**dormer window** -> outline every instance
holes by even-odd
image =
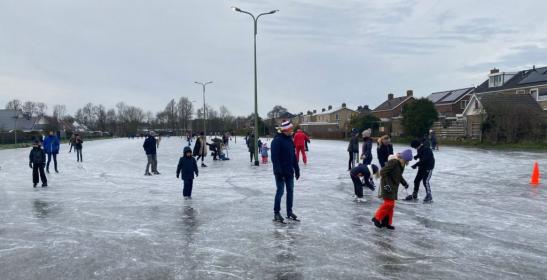
[[[501,74],[496,75],[490,76],[489,81],[489,87],[498,87],[503,85],[503,75]]]

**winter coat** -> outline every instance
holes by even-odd
[[[248,151],[249,153],[253,153],[254,150],[255,140],[254,136],[250,136],[248,139],[247,143]]]
[[[34,148],[30,151],[29,158],[29,163],[36,164],[45,164],[46,162],[46,154],[42,148],[38,147],[32,147]]]
[[[388,145],[382,144],[380,144],[377,148],[377,156],[381,167],[385,166],[385,165],[388,161],[388,157],[393,154],[393,148],[392,144],[386,144]]]
[[[348,152],[359,153],[359,136],[357,135],[353,135],[350,140],[349,145],[348,143],[348,148],[347,150]]]
[[[276,176],[280,176],[291,177],[296,174],[299,175],[300,172],[297,160],[296,161],[295,147],[291,137],[286,135],[282,133],[278,133],[273,140],[271,144],[271,159],[273,166],[273,171]]]
[[[404,165],[397,159],[393,159],[388,161],[387,165],[381,169],[380,174],[381,176],[380,197],[385,198],[383,199],[397,200],[399,184],[407,185],[407,183],[403,177]]]
[[[371,175],[370,171],[367,166],[363,164],[359,164],[359,165],[351,169],[350,174],[350,176],[354,177],[358,177],[359,172],[360,173],[363,174],[365,185],[366,186],[370,188],[372,187],[372,188],[376,187],[370,182]]]
[[[207,153],[207,145],[202,144],[205,142],[206,143],[203,139],[203,137],[200,137],[196,140],[193,151],[193,156],[205,156]]]
[[[72,146],[75,145],[76,139],[77,138],[73,135],[72,135],[69,140],[69,142]]]
[[[310,141],[309,137],[302,131],[298,131],[294,136],[294,145],[297,147],[305,147],[306,143],[306,142]]]
[[[262,147],[260,151],[261,156],[264,157],[268,157],[268,151],[271,150],[267,147]]]
[[[419,169],[430,170],[434,169],[435,165],[435,159],[432,151],[431,148],[430,148],[423,145],[417,149],[417,155],[413,158],[420,161],[415,164],[415,167],[416,165]]]
[[[83,145],[83,140],[81,138],[77,137],[75,140],[74,144],[74,148],[78,150],[82,150],[83,146],[82,143]]]
[[[373,142],[371,138],[369,137],[367,137],[363,139],[363,149],[362,153],[363,155],[363,159],[370,158],[368,159],[372,159],[372,152]]]
[[[155,137],[151,136],[148,136],[146,140],[144,141],[143,145],[144,151],[145,151],[147,155],[155,155],[157,152],[157,145]]]
[[[194,172],[197,177],[199,175],[198,166],[197,168],[197,163],[196,158],[183,156],[179,160],[176,173],[178,178],[179,174],[180,175],[182,180],[190,180],[194,179]]]
[[[60,145],[60,141],[58,137],[53,135],[50,135],[46,137],[43,144],[44,148],[44,151],[48,154],[57,154],[59,153]]]

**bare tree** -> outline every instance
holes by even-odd
[[[188,125],[189,121],[191,121],[193,114],[193,105],[191,101],[186,97],[181,97],[178,102],[177,105],[177,112],[178,120],[179,124],[181,124],[184,130],[188,129]]]
[[[58,121],[62,120],[64,117],[66,113],[66,106],[64,105],[56,104],[58,105],[54,105],[53,110],[53,118]]]
[[[14,110],[22,110],[22,102],[19,100],[17,99],[15,99],[10,101],[6,104],[5,109]]]

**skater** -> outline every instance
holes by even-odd
[[[300,170],[296,159],[294,143],[291,138],[293,127],[292,123],[289,121],[283,121],[281,125],[278,129],[279,131],[271,143],[271,157],[276,184],[276,192],[274,206],[274,221],[284,223],[284,218],[280,215],[281,205],[281,201],[285,187],[287,192],[286,203],[287,218],[298,221],[297,216],[292,212],[293,201],[294,179],[295,177],[297,181],[300,177]]]
[[[305,151],[308,152],[309,152],[309,143],[311,143],[310,139],[310,135],[306,132],[304,130],[304,132],[308,138],[305,142]]]
[[[294,141],[296,157],[297,162],[299,162],[300,158],[300,154],[302,154],[303,161],[306,166],[307,162],[306,148],[306,142],[309,141],[309,137],[300,129],[298,129],[294,136]]]
[[[436,136],[436,134],[434,130],[430,130],[429,132],[431,147],[432,150],[439,150],[437,141]]]
[[[71,153],[73,148],[75,144],[76,135],[74,134],[72,134],[69,140],[70,150],[69,148],[69,153]]]
[[[196,140],[193,151],[193,156],[196,157],[196,161],[199,161],[201,158],[201,167],[206,167],[208,166],[204,164],[204,159],[207,153],[207,151],[206,138],[204,132],[200,132],[200,135]]]
[[[59,137],[55,135],[53,131],[50,131],[49,136],[48,135],[44,141],[44,150],[47,154],[47,159],[46,172],[49,173],[49,168],[52,157],[53,159],[55,172],[58,173],[57,155],[59,152],[60,146],[60,142]]]
[[[372,132],[370,128],[368,129],[363,131],[362,135],[363,137],[363,145],[361,157],[362,160],[364,165],[368,165],[372,163],[373,158],[372,153],[372,148],[373,142],[371,136]]]
[[[147,163],[144,176],[150,176],[152,175],[149,170],[150,170],[150,166],[153,174],[158,175],[160,174],[157,169],[157,146],[155,137],[155,133],[153,131],[148,134],[148,135],[143,144],[143,148],[146,154],[147,158]]]
[[[46,160],[46,155],[44,151],[41,147],[39,139],[33,142],[33,147],[29,155],[29,166],[33,171],[33,186],[35,189],[40,179],[42,183],[42,187],[47,187],[47,179],[44,171]]]
[[[380,173],[381,175],[380,196],[384,201],[377,210],[372,220],[375,226],[379,228],[385,227],[392,230],[396,227],[392,226],[395,204],[395,200],[397,200],[398,188],[401,183],[404,187],[409,186],[403,177],[404,168],[412,159],[412,151],[408,149],[400,153],[398,158],[394,158],[388,161],[385,167],[381,169]]]
[[[356,128],[353,128],[351,132],[351,137],[348,146],[347,150],[349,154],[348,169],[349,172],[355,165],[359,160],[358,161],[359,149],[359,139],[358,132]]]
[[[80,135],[79,134],[75,134],[74,147],[74,149],[77,154],[77,162],[83,162],[83,157],[82,153],[83,145],[83,141]]]
[[[159,146],[162,139],[160,134],[159,136],[158,134],[158,137],[156,141],[156,148],[159,149]]]
[[[252,164],[255,153],[255,136],[256,135],[252,134],[248,137],[247,142],[248,149],[250,156],[250,161]]]
[[[414,189],[412,195],[408,195],[405,199],[407,201],[417,201],[420,183],[423,183],[426,191],[426,196],[423,201],[423,203],[432,203],[432,196],[431,192],[430,181],[433,171],[435,164],[435,159],[431,148],[427,147],[418,140],[413,140],[411,143],[411,147],[417,150],[417,155],[413,158],[420,161],[411,166],[414,169],[419,168],[415,178],[414,183]]]
[[[354,189],[356,200],[356,202],[367,202],[363,198],[363,187],[368,187],[372,191],[376,190],[372,176],[374,175],[378,177],[379,173],[379,167],[373,164],[366,166],[361,164],[351,169],[350,174],[352,180],[354,185]],[[360,180],[362,176],[363,180]]]
[[[176,173],[176,177],[179,178],[179,174],[184,183],[183,188],[183,196],[185,200],[191,199],[193,185],[194,173],[197,178],[199,174],[196,159],[192,157],[193,153],[192,154],[192,150],[189,146],[184,148],[184,155],[179,160]]]
[[[377,155],[380,166],[381,167],[383,168],[388,161],[388,157],[393,154],[393,146],[392,146],[390,137],[387,135],[385,135],[378,139]]]
[[[261,151],[260,151],[262,159],[262,164],[267,164],[268,162],[268,153],[269,149],[267,143],[264,143],[261,148]]]

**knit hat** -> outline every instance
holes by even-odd
[[[413,155],[412,156],[412,151],[413,150],[407,149],[401,152],[400,153],[400,158],[408,162],[412,161]]]
[[[372,132],[370,128],[368,129],[363,131],[362,134],[363,137],[370,137]]]
[[[34,140],[33,143],[33,145],[40,145],[40,141],[38,140]]]
[[[281,125],[278,129],[282,131],[287,131],[292,130],[293,126],[293,125],[290,120],[284,120],[281,124]]]
[[[187,147],[184,147],[183,153],[186,154],[189,152],[192,152],[192,150],[189,146],[185,146]]]
[[[411,147],[416,149],[421,145],[423,144],[419,141],[415,139],[411,141],[410,145]]]
[[[374,164],[371,164],[366,167],[368,168],[370,173],[372,174],[370,175],[375,174],[379,171],[379,170],[378,166]]]

